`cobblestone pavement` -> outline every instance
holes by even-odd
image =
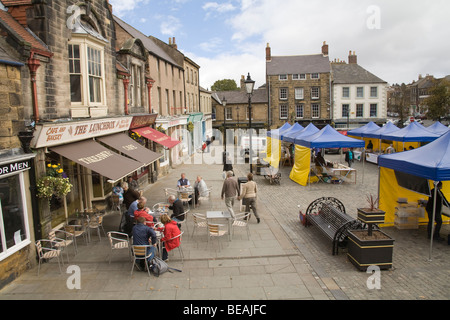
[[[354,163],[358,173],[358,183],[337,185],[318,184],[307,187],[300,186],[289,179],[290,168],[282,168],[282,181],[280,186],[270,184],[261,175],[255,178],[259,188],[258,207],[262,222],[258,225],[254,217],[250,221],[250,238],[241,230],[236,232],[231,242],[222,240],[222,249],[218,250],[218,242],[207,243],[205,230],[199,230],[192,236],[194,221],[190,220],[181,228],[186,232],[183,241],[184,262],[176,250],[170,253],[170,266],[182,269],[182,273],[167,273],[158,278],[136,271],[130,276],[131,263],[125,254],[119,252],[114,254],[109,265],[109,242],[93,236],[91,244],[80,243],[78,255],[70,255],[70,264],[80,266],[82,273],[81,290],[68,290],[67,285],[68,274],[59,272],[57,262],[52,260],[41,267],[41,275],[37,277],[37,267],[33,268],[0,291],[0,299],[95,299],[232,300],[304,299],[309,300],[395,300],[399,299],[448,300],[450,296],[450,245],[437,242],[433,247],[433,261],[428,261],[429,243],[426,238],[426,227],[421,227],[417,230],[397,230],[393,228],[385,228],[385,232],[395,238],[393,269],[381,272],[381,290],[368,290],[367,283],[370,274],[358,271],[348,260],[343,249],[337,256],[331,255],[331,244],[312,228],[305,228],[300,224],[297,205],[304,211],[313,200],[325,196],[332,196],[342,200],[348,213],[356,217],[356,209],[365,205],[365,194],[377,194],[378,168],[371,164],[366,164],[363,178],[361,163]],[[164,187],[174,187],[183,171],[192,182],[197,175],[202,175],[209,186],[213,187],[212,200],[191,211],[203,213],[209,210],[225,210],[224,202],[220,198],[222,182],[222,165],[206,165],[184,164],[175,169],[167,176],[146,188],[144,193],[150,206],[156,203],[165,201]],[[117,229],[121,214],[112,212],[105,217],[105,231]],[[237,177],[244,177],[248,171],[248,165],[238,164],[233,167]],[[442,227],[442,235],[450,234],[450,229],[448,225]],[[330,155],[326,158],[338,160],[339,156]]]
[[[428,261],[429,255],[429,241],[426,236],[426,226],[420,226],[418,230],[398,230],[392,226],[382,230],[396,239],[394,246],[393,269],[381,272],[381,290],[368,290],[367,281],[370,275],[364,272],[360,272],[348,261],[345,250],[340,250],[339,255],[335,256],[331,255],[330,245],[314,228],[304,228],[299,221],[297,204],[305,212],[309,204],[316,199],[325,196],[335,197],[342,201],[346,208],[347,213],[356,218],[357,208],[366,206],[366,194],[378,195],[378,166],[368,163],[364,164],[364,177],[363,177],[363,163],[357,162],[353,165],[358,171],[358,184],[345,183],[341,185],[319,184],[303,187],[289,180],[290,167],[281,168],[282,176],[281,186],[270,185],[263,177],[257,177],[260,194],[260,202],[274,217],[295,244],[313,270],[313,275],[321,279],[336,299],[450,299],[450,246],[445,243],[433,243],[432,262]],[[447,239],[450,229],[449,225],[443,225],[441,235]],[[340,155],[326,155],[331,160],[336,161],[340,160]],[[244,174],[246,167],[239,166],[240,174]]]

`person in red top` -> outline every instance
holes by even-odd
[[[165,225],[164,232],[164,236],[161,240],[163,243],[163,253],[162,258],[164,261],[168,260],[168,252],[180,246],[180,237],[172,240],[168,240],[180,235],[181,232],[177,225],[177,222],[172,220],[167,214],[161,215],[161,222]]]
[[[153,228],[154,226],[154,222],[156,222],[153,216],[148,213],[147,210],[149,209],[145,208],[145,203],[141,202],[139,202],[137,206],[138,208],[138,210],[134,211],[134,218],[137,222],[137,219],[142,216],[143,217],[144,217],[146,221],[146,225]]]

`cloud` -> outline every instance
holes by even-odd
[[[203,10],[207,12],[206,17],[206,18],[210,18],[214,13],[221,14],[229,12],[236,10],[236,8],[233,4],[229,3],[220,3],[220,4],[216,2],[206,2],[202,7]]]
[[[109,1],[113,8],[113,13],[119,17],[123,17],[126,13],[131,12],[138,8],[140,6],[147,5],[149,2],[149,0],[111,0]]]
[[[172,36],[178,32],[182,27],[182,25],[181,21],[177,17],[171,16],[165,16],[161,18],[164,20],[160,25],[160,30],[163,35],[167,35]]]

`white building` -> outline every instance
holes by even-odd
[[[355,54],[350,52],[348,64],[344,62],[332,62],[332,89],[333,119],[336,129],[349,130],[360,127],[372,121],[380,125],[386,123],[387,113],[387,95],[388,83],[369,72],[357,64],[357,58]]]

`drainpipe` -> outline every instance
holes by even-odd
[[[27,62],[27,65],[30,71],[31,83],[32,94],[33,106],[33,113],[34,121],[37,122],[40,120],[39,113],[38,103],[37,90],[36,79],[37,71],[40,66],[40,64],[39,60],[34,58],[34,53],[32,50],[30,57]]]
[[[150,114],[154,113],[152,111],[151,92],[151,88],[152,90],[153,85],[155,82],[156,81],[149,78],[148,77],[146,82],[148,91],[148,110],[149,114]]]
[[[123,79],[124,91],[124,109],[125,115],[129,115],[128,102],[128,88],[130,81],[128,77],[124,77]]]

